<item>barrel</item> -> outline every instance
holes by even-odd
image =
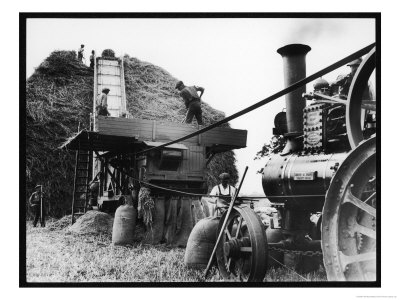
[[[126,204],[118,207],[115,213],[112,236],[112,243],[115,245],[122,245],[133,244],[137,213],[136,209],[131,205]]]
[[[220,218],[218,217],[208,217],[201,220],[195,225],[190,234],[187,244],[185,253],[184,262],[187,267],[196,268],[204,268],[206,267],[216,242],[218,232],[217,231]]]

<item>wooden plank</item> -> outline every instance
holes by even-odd
[[[99,130],[117,130],[129,132],[135,131],[139,131],[149,133],[150,137],[152,137],[152,132],[151,128],[142,127],[136,126],[138,127],[131,127],[131,128],[124,126],[120,124],[99,124]]]
[[[173,197],[167,201],[166,209],[167,213],[166,214],[165,223],[164,234],[166,242],[167,245],[171,245],[174,239],[176,231],[177,218],[178,204],[178,197]]]
[[[123,125],[128,127],[133,126],[139,126],[137,125],[144,126],[152,126],[152,121],[150,120],[134,119],[120,118],[108,117],[108,118],[100,116],[99,119],[99,120],[105,124],[111,123],[112,124],[125,124]]]
[[[207,145],[217,144],[230,145],[246,147],[247,137],[247,131],[243,130],[238,130],[233,129],[229,130],[217,131],[212,131],[204,133],[203,139],[203,143]]]
[[[153,131],[153,121],[151,120],[116,118],[99,118],[98,122],[98,128],[100,132],[111,134],[132,136],[139,135],[140,140],[144,140],[169,141],[174,140],[193,132],[197,129],[187,126],[182,126],[182,124],[169,122],[161,122],[157,121],[155,127],[155,135]],[[227,128],[215,128],[202,134],[201,144],[210,146],[214,144],[225,145],[230,145],[234,147],[245,147],[247,140],[247,131]],[[198,142],[198,137],[193,137],[184,141],[186,143],[193,144]]]
[[[188,171],[192,172],[194,171],[198,171],[202,172],[204,170],[205,166],[205,150],[204,146],[189,146],[189,166]]]
[[[239,131],[233,130],[232,131],[226,132],[212,132],[212,131],[204,133],[203,136],[204,139],[213,139],[218,138],[225,137],[229,139],[233,139],[237,137],[240,138],[246,138],[247,136],[247,132],[244,133]]]
[[[130,130],[115,128],[100,128],[99,131],[102,134],[111,135],[115,134],[120,136],[137,137],[141,140],[150,140],[151,138],[151,132],[149,131],[144,131],[139,129],[137,130]]]
[[[161,135],[166,134],[166,133],[179,135],[180,137],[184,135],[190,134],[190,133],[194,132],[194,131],[187,128],[174,127],[165,125],[161,125],[157,124],[158,129],[157,131],[157,135]]]
[[[180,247],[185,247],[190,234],[194,226],[193,221],[191,205],[192,206],[191,200],[188,196],[183,196],[179,201],[178,205],[180,206],[179,213],[177,217],[177,223],[176,234],[174,238],[173,245]]]

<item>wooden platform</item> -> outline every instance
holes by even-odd
[[[140,141],[147,141],[168,142],[197,131],[197,128],[184,124],[171,122],[121,118],[99,116],[97,120],[95,130],[101,134],[108,135],[130,137],[134,137]],[[202,145],[208,147],[214,147],[221,150],[219,152],[247,147],[246,146],[247,136],[247,130],[242,130],[218,127],[192,138],[186,140],[182,142],[183,144]]]

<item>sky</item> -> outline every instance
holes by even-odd
[[[375,42],[375,19],[328,19],[316,18],[310,19],[272,18],[209,19],[27,19],[27,29],[26,72],[29,77],[38,65],[54,50],[78,50],[80,44],[85,44],[86,63],[89,64],[90,51],[94,50],[99,54],[106,48],[112,48],[118,56],[125,54],[164,68],[173,76],[189,85],[197,85],[206,88],[202,99],[214,108],[222,111],[229,116],[269,96],[283,88],[283,76],[282,57],[275,51],[280,47],[293,43],[308,44],[312,49],[306,57],[307,76],[368,45]],[[285,107],[283,97],[275,101],[230,122],[232,128],[248,130],[246,149],[235,150],[238,171],[241,177],[246,166],[250,166],[241,190],[242,195],[263,195],[261,176],[256,172],[265,166],[265,160],[254,160],[256,153],[271,139],[274,116]],[[323,77],[331,82],[340,74],[348,73],[348,67],[343,67]],[[306,87],[311,92],[312,83]]]

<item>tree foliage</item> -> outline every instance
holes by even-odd
[[[286,142],[285,138],[281,135],[273,135],[270,140],[269,143],[265,143],[262,147],[262,149],[256,153],[255,160],[260,159],[264,157],[268,157],[272,154],[275,154],[281,152],[284,148],[286,144]]]

